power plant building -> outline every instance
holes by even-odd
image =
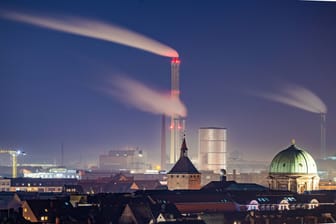
[[[127,170],[137,172],[142,172],[147,169],[146,156],[146,155],[143,150],[135,149],[130,149],[126,150],[113,150],[109,151],[107,155],[100,155],[99,158],[99,167],[101,170],[118,171],[123,170]]]
[[[215,127],[203,127],[199,129],[199,152],[198,156],[199,160],[199,169],[206,171],[214,171],[215,173],[219,173],[221,169],[227,169],[227,129],[223,128]]]

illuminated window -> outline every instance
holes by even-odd
[[[24,212],[27,212],[27,208],[24,208]]]
[[[41,216],[40,219],[42,221],[47,221],[48,219],[48,217],[46,216]]]

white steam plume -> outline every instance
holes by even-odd
[[[105,93],[118,99],[122,102],[126,104],[130,105],[140,110],[156,114],[164,114],[168,116],[178,115],[184,117],[188,114],[185,106],[178,97],[171,96],[171,93],[162,93],[152,89],[146,86],[141,83],[131,79],[119,76],[117,76],[110,80],[110,85],[102,89]]]
[[[300,1],[304,1],[317,2],[336,2],[336,0],[302,0]]]
[[[307,111],[314,113],[325,113],[327,112],[327,108],[326,106],[321,99],[312,92],[309,90],[300,86],[292,85],[287,85],[281,92],[277,94],[269,93],[255,93],[254,95],[274,101],[282,103],[291,106]]]
[[[116,43],[136,48],[166,57],[178,57],[177,51],[157,41],[129,30],[113,25],[97,21],[73,17],[67,17],[62,19],[42,16],[37,16],[23,13],[8,11],[0,11],[0,16],[7,19],[46,28],[64,32],[92,38],[99,39]]]

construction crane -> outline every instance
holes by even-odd
[[[4,154],[7,153],[11,156],[12,162],[12,177],[15,178],[17,177],[17,157],[20,155],[25,155],[25,153],[19,150],[4,149],[0,148],[0,154]]]

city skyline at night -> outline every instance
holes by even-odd
[[[116,97],[101,90],[115,77],[122,77],[142,84],[162,97],[170,91],[170,57],[111,42],[45,28],[22,22],[10,20],[1,15],[8,11],[24,12],[33,15],[66,19],[71,16],[118,26],[155,40],[177,51],[181,60],[180,71],[181,102],[186,106],[186,135],[191,157],[196,157],[198,149],[198,128],[203,127],[219,127],[227,129],[228,153],[240,154],[244,159],[268,161],[280,150],[289,145],[291,138],[317,158],[320,154],[320,114],[259,97],[251,93],[275,94],[290,85],[293,89],[298,86],[309,90],[321,99],[327,108],[326,116],[327,154],[336,155],[336,140],[333,136],[336,131],[335,79],[336,37],[336,3],[307,1],[215,1],[211,2],[203,1],[133,1],[103,2],[97,5],[87,1],[79,3],[63,1],[48,2],[42,1],[27,2],[17,1],[1,1],[0,28],[2,32],[0,40],[0,100],[2,107],[0,114],[0,147],[22,147],[27,154],[24,161],[37,162],[60,162],[61,145],[64,145],[65,164],[73,165],[81,161],[87,163],[110,150],[117,150],[127,147],[138,147],[152,155],[150,161],[160,165],[160,139],[161,117],[159,112],[149,112],[131,104],[124,104]]]

